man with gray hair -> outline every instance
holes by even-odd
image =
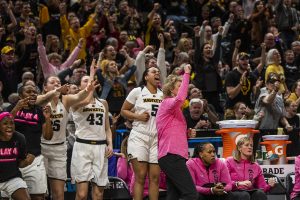
[[[212,127],[212,124],[215,124],[218,119],[218,118],[210,109],[207,104],[207,102],[202,100],[198,98],[194,98],[190,100],[188,111],[184,113],[185,118],[187,123],[187,127],[190,131],[189,132],[189,136],[191,137],[195,137],[196,129],[207,129]]]

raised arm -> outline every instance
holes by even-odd
[[[142,79],[142,75],[145,70],[145,63],[146,59],[145,54],[148,53],[148,52],[153,50],[153,47],[151,45],[147,45],[144,50],[139,52],[137,56],[135,62],[135,66],[136,64],[137,68],[135,72],[136,80],[137,80],[137,84],[139,84],[140,83]]]
[[[170,104],[170,108],[168,109],[172,110],[176,108],[181,106],[184,102],[187,96],[189,82],[190,78],[191,66],[188,64],[184,66],[184,73],[182,81],[180,86],[178,90],[178,92],[174,99],[174,101]]]
[[[160,46],[157,57],[157,65],[160,71],[161,74],[160,78],[161,76],[161,83],[163,84],[167,76],[167,71],[165,61],[165,55],[164,40],[164,36],[161,32],[158,36],[160,42]]]
[[[194,27],[195,40],[194,44],[195,42],[195,46],[194,61],[194,68],[197,69],[201,66],[198,65],[200,65],[202,53],[201,54],[200,39],[200,35],[199,30],[200,32],[200,28],[201,27],[198,26]]]
[[[60,23],[61,27],[62,37],[65,39],[67,35],[70,35],[70,26],[68,21],[66,17],[66,3],[60,3],[59,7],[60,11]]]
[[[226,86],[226,91],[229,98],[230,99],[234,99],[241,91],[242,86],[243,82],[248,78],[246,78],[247,72],[244,72],[241,77],[240,80],[239,84],[235,86],[232,86],[230,83],[232,79],[230,76],[226,77],[226,83],[228,83],[228,86]]]
[[[234,50],[232,56],[232,68],[236,67],[237,63],[238,56],[239,50],[241,44],[241,40],[239,39],[238,38],[235,42]]]
[[[207,20],[204,20],[199,30],[200,32],[199,31],[200,43],[200,47],[204,44],[205,40],[205,27],[210,24],[209,23]]]
[[[147,17],[151,22],[153,18],[155,13],[157,12],[160,7],[160,4],[158,3],[154,3],[154,4],[153,8],[147,16]]]
[[[70,107],[78,107],[78,102],[80,102],[84,100],[95,91],[95,89],[99,86],[94,79],[96,62],[94,58],[93,60],[90,69],[90,76],[89,81],[86,88],[78,93],[73,95],[66,95],[63,99],[63,103],[65,106],[68,111]]]
[[[217,67],[218,64],[220,59],[221,51],[221,43],[223,31],[224,30],[222,26],[219,26],[218,28],[218,32],[216,36],[215,48],[213,57],[213,61],[216,67]]]
[[[50,75],[54,75],[55,73],[54,69],[55,67],[51,64],[49,62],[48,58],[46,54],[46,50],[44,44],[43,46],[42,35],[40,34],[38,34],[37,37],[38,51],[39,55],[39,59],[42,69],[44,77],[46,77]]]
[[[63,95],[66,94],[69,88],[69,85],[67,84],[65,84],[60,87],[55,89],[55,90],[50,91],[44,94],[39,95],[38,94],[37,99],[35,104],[40,106],[42,107],[47,105],[55,96],[63,94]]]
[[[72,65],[77,58],[83,46],[84,40],[85,39],[81,38],[80,37],[79,42],[77,46],[71,53],[65,62],[62,64],[60,69],[62,70],[72,66]]]
[[[6,2],[6,4],[5,9],[10,19],[11,23],[10,24],[9,23],[7,27],[8,31],[13,31],[13,30],[17,25],[17,21],[14,14],[12,10],[12,3],[10,0],[9,4],[8,6]],[[4,2],[6,1],[1,1]]]

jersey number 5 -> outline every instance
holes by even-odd
[[[59,120],[50,121],[52,122],[52,127],[53,131],[59,131],[60,129],[60,121]]]
[[[159,105],[152,105],[151,117],[152,116],[154,116],[155,117],[157,113]]]
[[[90,125],[102,125],[103,123],[103,114],[101,113],[91,113],[87,118],[86,120],[88,121]]]

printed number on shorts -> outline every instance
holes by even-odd
[[[151,117],[152,116],[154,116],[155,117],[157,113],[159,105],[152,105]]]
[[[101,113],[91,113],[87,118],[86,120],[88,121],[90,125],[102,125],[103,123],[103,114]]]
[[[59,131],[60,129],[60,121],[58,120],[53,120],[55,121],[51,121],[52,125],[53,132],[54,131]]]

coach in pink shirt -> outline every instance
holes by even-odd
[[[164,98],[157,112],[156,122],[158,133],[158,158],[159,166],[166,175],[167,179],[167,189],[168,191],[167,200],[177,200],[180,198],[186,200],[196,200],[198,196],[193,180],[186,165],[186,161],[188,158],[187,128],[185,119],[182,112],[181,108],[187,96],[187,93],[191,69],[191,65],[186,65],[184,68],[184,74],[182,79],[180,76],[172,75],[168,76],[163,87]]]

